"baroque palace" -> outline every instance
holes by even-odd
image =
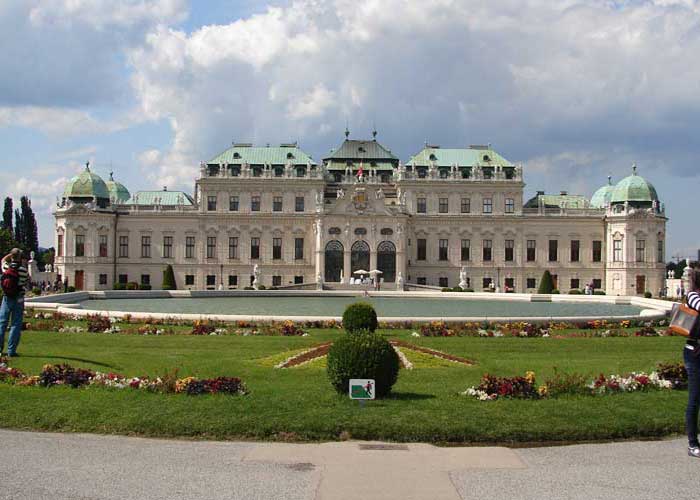
[[[544,270],[549,270],[562,294],[591,285],[616,296],[661,292],[665,276],[665,212],[653,186],[634,171],[615,185],[610,180],[589,199],[563,191],[552,195],[541,192],[525,202],[523,167],[509,162],[488,146],[448,149],[429,144],[404,163],[376,140],[351,140],[346,129],[344,142],[318,164],[295,143],[270,148],[238,143],[201,165],[193,194],[173,190],[131,192],[111,176],[106,182],[87,167],[69,182],[55,211],[56,271],[78,289],[101,290],[132,282],[160,289],[165,267],[172,264],[178,289],[242,289],[255,283],[269,287],[309,286],[331,288],[351,283],[364,271],[380,270],[383,290],[418,285],[535,293]]]

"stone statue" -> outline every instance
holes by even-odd
[[[316,208],[317,212],[321,212],[323,208],[324,198],[324,194],[322,190],[317,192],[315,197],[316,201]]]
[[[337,199],[341,199],[344,198],[345,194],[344,190],[341,188],[339,188],[336,193],[336,195]]]
[[[261,273],[260,268],[258,264],[255,264],[253,270],[253,274],[254,278],[253,283],[253,287],[255,290],[259,290],[260,282],[260,277]]]
[[[317,273],[316,279],[317,289],[322,290],[324,281],[321,273],[319,273],[321,272]]]
[[[396,287],[398,291],[403,291],[404,289],[404,279],[400,270],[397,275],[396,284],[397,282],[397,287]]]
[[[468,288],[467,279],[467,271],[465,266],[462,266],[460,270],[460,274],[459,275],[460,279],[459,283],[459,287],[464,291]]]
[[[381,187],[375,193],[377,199],[384,199],[385,196],[383,191]]]

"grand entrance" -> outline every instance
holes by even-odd
[[[327,282],[340,282],[344,264],[344,248],[341,242],[333,240],[328,242],[325,248],[325,261],[324,280]]]
[[[385,282],[394,282],[396,278],[396,246],[390,241],[383,241],[378,245],[377,254],[377,266],[378,270],[383,271],[379,278],[383,278]]]
[[[358,270],[370,271],[369,267],[370,265],[370,252],[369,245],[363,241],[357,241],[351,247],[351,277],[357,277],[353,273]]]

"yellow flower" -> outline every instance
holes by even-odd
[[[533,384],[535,380],[535,373],[532,371],[527,371],[525,375],[525,378],[528,383]]]
[[[538,387],[538,394],[543,397],[547,395],[548,391],[548,389],[546,385],[542,385]]]

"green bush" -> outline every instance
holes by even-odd
[[[342,323],[345,330],[349,333],[353,333],[362,330],[367,330],[370,332],[374,332],[378,326],[378,322],[376,312],[372,306],[368,303],[362,302],[359,302],[348,305],[343,314]]]
[[[139,286],[140,285],[136,282],[128,282],[126,285],[126,289],[129,290],[138,290]]]
[[[554,287],[553,279],[551,273],[547,270],[545,270],[541,279],[540,284],[538,290],[538,294],[549,294],[553,293]]]
[[[263,285],[259,285],[258,288],[258,290],[264,290],[267,288]]]
[[[153,287],[149,284],[142,284],[144,283],[140,284],[139,285],[138,289],[141,290],[151,290],[152,288]]]
[[[243,288],[245,289],[243,290],[251,291],[249,290],[253,290],[255,289],[251,286],[247,286]]]
[[[551,292],[551,294],[560,294],[560,290],[556,289],[553,289]]]
[[[454,290],[448,287],[445,287],[440,290],[443,292],[451,292]]]
[[[75,286],[69,286],[68,285],[67,290],[68,293],[75,292],[76,290]]]
[[[113,290],[125,290],[126,288],[126,284],[124,283],[115,283],[113,286]]]
[[[652,293],[650,291],[646,291],[644,294],[644,298],[651,299],[652,297]]]
[[[177,288],[175,279],[174,272],[172,265],[168,264],[166,268],[164,269],[163,273],[163,277],[162,290],[176,290]]]
[[[35,287],[32,289],[32,293],[35,295],[40,295],[41,293],[41,289],[37,287]]]
[[[594,290],[593,295],[606,295],[606,292],[602,290]]]
[[[581,295],[582,293],[582,291],[578,289],[571,289],[569,292],[570,295]]]
[[[464,291],[458,286],[456,286],[454,287],[453,287],[451,291],[456,292],[460,292]]]
[[[472,288],[468,288],[463,291],[465,292],[469,292],[473,293],[474,291],[474,289]]]
[[[348,394],[349,388],[349,380],[363,378],[374,379],[376,384],[375,393],[377,397],[384,397],[388,395],[397,379],[400,365],[398,356],[389,342],[380,335],[363,330],[351,335],[343,336],[332,345],[328,353],[327,362],[327,374],[331,383],[339,394]]]

